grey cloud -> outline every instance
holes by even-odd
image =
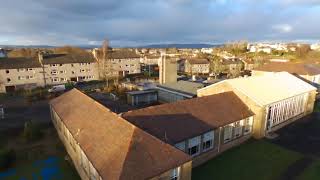
[[[19,43],[60,45],[65,44],[97,44],[104,38],[108,37],[113,45],[136,45],[154,43],[172,42],[177,43],[209,42],[213,43],[243,39],[254,41],[268,39],[283,39],[287,40],[304,39],[319,39],[319,26],[316,20],[320,18],[320,13],[317,1],[283,0],[285,1],[267,0],[262,2],[258,0],[206,0],[202,1],[184,0],[141,0],[137,1],[131,0],[54,0],[27,0],[4,0],[0,9],[0,22],[5,25],[0,26],[0,43],[14,44]]]

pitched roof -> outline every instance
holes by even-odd
[[[103,179],[148,179],[161,174],[186,162],[190,161],[190,157],[184,153],[165,143],[145,132],[113,113],[103,106],[81,92],[74,89],[49,102],[51,106],[61,119],[78,143],[90,161]]]
[[[63,64],[80,63],[88,63],[95,62],[93,55],[92,55],[89,53],[81,53],[75,54],[77,53],[74,53],[70,54],[55,54],[43,55],[43,64]]]
[[[222,59],[222,62],[220,62],[224,65],[236,64],[240,64],[243,62],[238,58],[230,58],[228,59]]]
[[[292,97],[301,94],[311,91],[316,90],[316,88],[293,75],[286,72],[280,72],[276,73],[273,73],[260,76],[253,76],[245,78],[239,78],[226,80],[231,86],[237,89],[249,97],[250,97],[260,105],[266,105]]]
[[[210,63],[208,59],[203,59],[205,58],[201,59],[191,58],[186,60],[191,64],[209,64]]]
[[[107,52],[109,53],[107,55],[109,59],[125,59],[136,58],[140,58],[140,56],[134,52],[129,50],[118,50],[116,51]]]
[[[0,58],[0,69],[11,69],[28,68],[32,68],[41,67],[41,65],[39,61],[35,58],[22,58],[24,57],[18,58],[10,58],[4,57],[6,58]]]
[[[191,96],[195,96],[197,94],[197,90],[203,87],[204,87],[204,85],[199,83],[194,82],[186,81],[181,80],[173,83],[167,83],[159,85],[157,85],[157,87],[162,88],[169,90],[178,92],[186,94]]]
[[[153,135],[172,144],[177,143],[183,140],[200,135],[211,130],[240,120],[252,116],[253,114],[243,102],[232,92],[227,92],[218,94],[170,103],[127,112],[122,115],[122,117],[144,130]]]
[[[270,62],[254,69],[255,70],[260,71],[279,72],[285,71],[293,74],[304,75],[316,75],[320,74],[320,66],[319,66],[315,64],[294,63],[286,62]]]

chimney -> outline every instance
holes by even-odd
[[[177,82],[177,64],[176,60],[170,59],[172,58],[167,58],[167,56],[162,54],[161,53],[161,57],[159,65],[159,83],[162,84],[169,83],[173,83]]]

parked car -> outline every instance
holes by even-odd
[[[48,89],[49,94],[50,93],[53,93],[62,92],[66,90],[66,89],[65,85],[57,85],[55,86],[51,87],[53,88]]]

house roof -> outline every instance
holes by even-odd
[[[89,53],[81,53],[75,54],[77,53],[74,53],[70,54],[53,54],[43,55],[43,64],[63,64],[80,63],[90,63],[95,62],[95,60],[93,56]]]
[[[243,62],[238,58],[230,58],[228,59],[222,59],[222,62],[220,62],[224,65],[236,64],[240,64]]]
[[[123,118],[129,121],[142,129],[164,141],[174,144],[180,142],[189,138],[197,136],[216,128],[235,122],[253,115],[253,114],[243,102],[232,92],[227,92],[218,94],[185,100],[146,108],[127,112],[122,115]]]
[[[109,59],[125,59],[136,58],[140,58],[140,56],[133,51],[125,50],[116,50],[118,51],[114,51],[108,52],[108,55],[107,55]]]
[[[191,58],[186,60],[191,64],[209,64],[210,63],[208,59],[203,59],[205,58],[201,59]]]
[[[279,72],[277,73],[272,73],[260,76],[253,76],[245,78],[239,78],[226,80],[232,87],[237,89],[243,93],[247,96],[251,98],[260,105],[262,106],[270,104],[276,102],[301,94],[311,91],[316,90],[316,88],[293,75],[289,73],[285,72]],[[207,88],[211,86],[205,87]]]
[[[270,62],[254,69],[254,70],[261,71],[276,72],[280,72],[285,71],[293,74],[304,75],[316,75],[320,74],[320,66],[319,66],[315,64],[295,63],[285,62]]]
[[[187,94],[188,95],[193,96],[197,95],[197,90],[203,87],[204,87],[204,85],[199,83],[194,82],[186,81],[181,80],[173,83],[167,83],[159,85],[157,85],[157,87],[166,89],[171,91],[175,91],[179,93]]]
[[[4,58],[0,58],[0,69],[11,69],[28,68],[32,68],[41,67],[41,65],[39,61],[35,58],[10,58],[6,57]]]
[[[190,156],[175,148],[170,145],[163,142],[113,113],[102,105],[98,103],[78,90],[74,89],[49,102],[51,106],[77,141],[89,160],[103,179],[148,179],[161,174],[171,169],[179,166],[191,160]]]

